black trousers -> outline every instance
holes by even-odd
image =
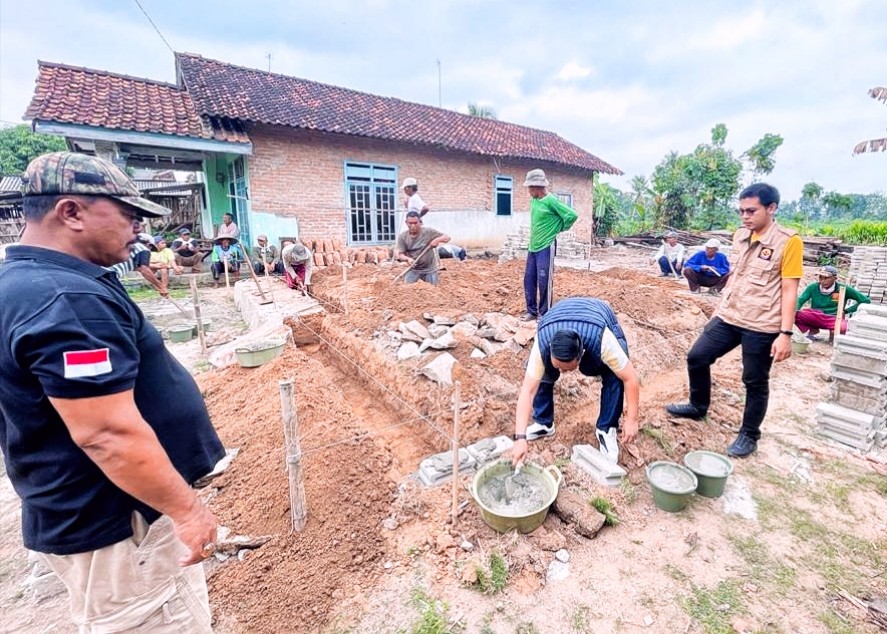
[[[711,366],[719,358],[741,345],[743,370],[742,379],[746,389],[746,397],[741,431],[754,440],[758,440],[761,436],[760,429],[767,410],[769,398],[769,375],[772,364],[771,347],[779,333],[762,333],[731,325],[716,317],[708,323],[688,354],[688,371],[690,387],[690,403],[702,411],[707,411],[711,402]]]

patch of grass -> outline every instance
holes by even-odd
[[[150,287],[145,286],[134,289],[127,289],[127,293],[133,301],[137,303],[143,301],[155,300],[161,298],[157,291]],[[190,289],[171,289],[169,292],[170,297],[174,299],[182,299],[190,296]]]
[[[625,499],[625,500],[628,505],[632,505],[638,499],[639,493],[639,488],[635,485],[626,477],[620,482],[620,490]]]
[[[485,594],[495,594],[502,591],[507,585],[509,573],[508,565],[504,558],[500,553],[493,551],[490,555],[488,561],[488,569],[477,565],[475,569],[477,580],[472,587]]]
[[[684,599],[683,606],[687,613],[701,625],[705,634],[730,634],[734,632],[731,622],[734,615],[744,612],[740,599],[741,595],[738,581],[734,580],[721,581],[714,589],[694,587],[692,596]]]
[[[826,527],[812,519],[809,513],[795,508],[792,513],[789,526],[791,533],[800,539],[805,541],[820,540],[827,538],[828,532]]]
[[[591,610],[589,606],[585,605],[581,605],[576,608],[571,617],[571,622],[572,630],[581,634],[588,634],[592,632],[591,625]]]
[[[851,623],[849,623],[833,611],[821,612],[816,618],[828,629],[829,634],[855,634],[856,630]]]
[[[421,552],[421,548],[419,546],[415,545],[411,545],[407,550],[407,556],[412,557],[418,556]]]
[[[887,476],[883,476],[878,474],[867,474],[856,479],[854,484],[854,488],[864,488],[873,490],[883,496],[887,496]]]
[[[422,589],[416,588],[412,592],[411,603],[419,611],[419,616],[411,627],[411,634],[444,634],[449,631],[446,615],[449,608],[445,602],[429,597]]]
[[[645,426],[640,429],[641,433],[653,439],[663,450],[669,456],[673,455],[674,448],[669,439],[665,435],[661,429],[649,426]]]
[[[515,634],[540,634],[538,629],[536,627],[532,622],[521,622],[516,626]]]
[[[795,587],[797,579],[797,574],[795,569],[776,561],[770,554],[766,544],[760,541],[753,536],[745,537],[730,535],[728,538],[735,550],[748,564],[751,577],[760,584],[765,584],[781,596],[786,596],[791,589]]]
[[[671,564],[667,564],[664,569],[667,575],[676,581],[683,583],[689,582],[689,576],[681,570],[675,566]]]
[[[486,613],[482,619],[481,628],[479,631],[479,634],[496,634],[491,625],[493,617],[493,613]]]
[[[605,517],[604,525],[608,526],[615,526],[619,524],[620,520],[613,505],[608,499],[601,497],[596,497],[590,500],[590,505]]]

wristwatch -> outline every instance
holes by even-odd
[[[513,434],[513,440],[515,441],[522,440],[526,440],[527,438],[526,434]]]
[[[794,334],[792,330],[781,330],[780,333],[785,335],[792,336]]]

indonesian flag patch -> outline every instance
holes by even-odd
[[[64,352],[64,374],[65,378],[73,378],[92,377],[110,373],[112,370],[109,353],[109,348],[104,348],[93,350]]]

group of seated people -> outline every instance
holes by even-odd
[[[679,277],[683,276],[687,281],[691,292],[699,293],[702,288],[707,288],[710,294],[719,294],[725,287],[730,275],[730,266],[727,257],[720,252],[721,242],[715,238],[708,240],[702,250],[696,253],[685,261],[685,247],[677,242],[677,235],[671,232],[666,234],[664,242],[653,258],[658,264],[663,277],[672,276]]]
[[[847,317],[853,314],[860,304],[871,303],[870,298],[848,285],[837,283],[838,271],[835,266],[827,265],[818,270],[818,282],[810,283],[797,298],[795,327],[812,340],[822,330],[832,331],[836,329],[837,312],[841,291],[844,290],[844,314],[840,326],[840,334],[847,333]],[[684,261],[685,247],[677,242],[677,235],[671,232],[666,234],[664,242],[653,258],[660,266],[661,276],[683,276],[687,281],[691,292],[698,293],[702,287],[708,288],[710,294],[719,294],[725,287],[730,275],[730,266],[727,257],[719,251],[721,244],[716,238],[706,241],[705,248]],[[803,308],[809,302],[810,308]]]

